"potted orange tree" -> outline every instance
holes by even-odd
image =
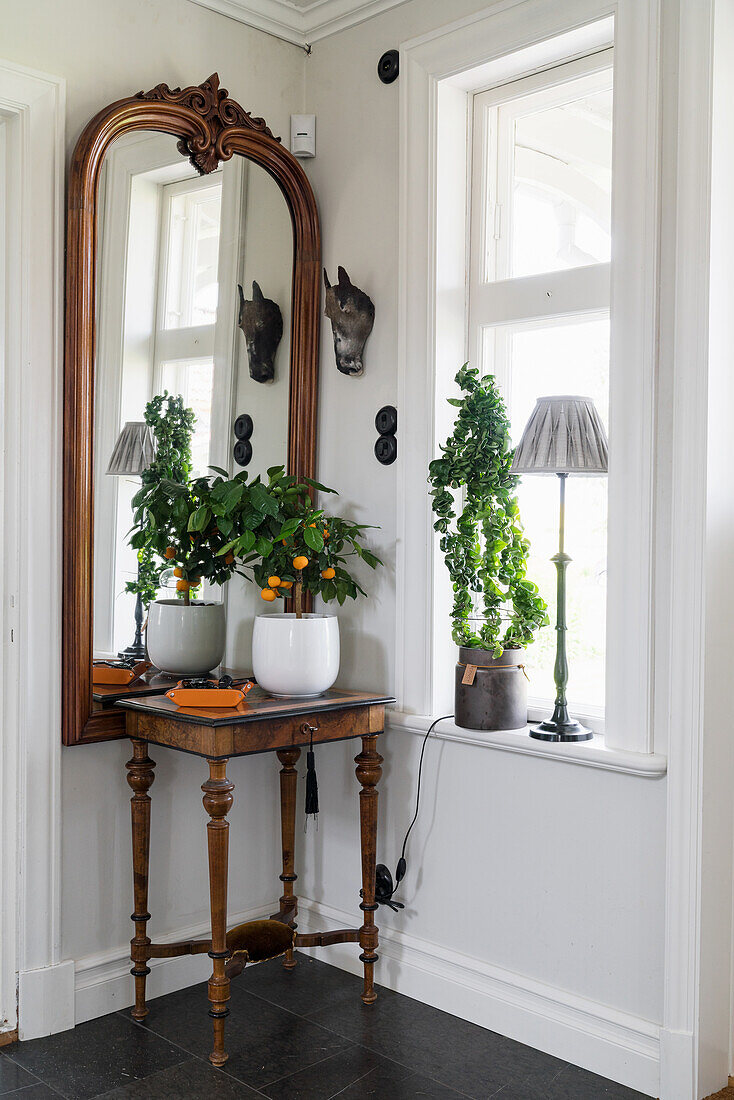
[[[268,471],[268,490],[279,507],[278,521],[283,521],[269,553],[263,555],[256,544],[248,551],[251,540],[247,534],[230,541],[220,551],[220,555],[235,552],[245,568],[250,568],[265,603],[274,605],[279,599],[288,600],[289,609],[257,616],[254,625],[252,654],[254,677],[264,689],[276,695],[312,696],[320,694],[333,684],[338,674],[340,654],[338,620],[335,615],[304,610],[307,593],[327,603],[336,600],[340,605],[365,593],[349,569],[359,559],[372,569],[383,563],[363,543],[364,533],[371,525],[354,523],[315,507],[308,491],[336,494],[334,490],[309,479],[298,480],[284,473],[283,467],[275,467]]]

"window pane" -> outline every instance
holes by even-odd
[[[537,398],[554,393],[591,396],[606,426],[608,414],[609,320],[607,316],[588,320],[519,325],[484,331],[494,336],[494,341],[484,340],[485,351],[493,347],[495,369],[506,396],[514,444],[518,443]],[[568,477],[566,491],[565,549],[572,559],[567,572],[567,645],[570,669],[568,695],[570,708],[604,708],[606,580],[607,478]],[[524,475],[517,492],[523,525],[531,544],[527,576],[538,584],[549,609],[550,625],[538,633],[526,656],[530,697],[551,701],[555,695],[553,667],[555,657],[556,571],[551,559],[558,549],[559,489],[557,477]]]
[[[188,362],[175,362],[163,363],[161,367],[161,388],[182,396],[184,405],[192,409],[196,418],[192,440],[192,471],[195,476],[208,474],[214,367],[212,359],[202,359]]]
[[[517,116],[517,103],[502,109],[512,111],[514,122],[511,128],[511,276],[522,276],[610,261],[612,122],[612,88],[580,95],[576,81],[570,85],[568,98],[549,107]]]
[[[215,324],[218,293],[218,263],[221,207],[221,181],[212,186],[182,192],[179,187],[172,195],[169,206],[168,251],[166,259],[165,329]]]

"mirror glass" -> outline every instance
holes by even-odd
[[[129,646],[135,634],[135,594],[125,589],[137,576],[137,555],[127,542],[133,519],[131,500],[142,484],[134,469],[139,458],[141,431],[124,426],[144,423],[146,405],[158,394],[178,395],[195,416],[191,448],[193,475],[205,474],[214,465],[234,474],[246,466],[250,479],[287,460],[293,249],[292,226],[287,204],[276,182],[260,166],[237,155],[207,176],[199,176],[170,135],[144,131],[126,135],[109,146],[100,181],[97,234],[97,327],[94,444],[94,657],[115,657]],[[252,419],[251,436],[238,444],[233,425],[245,413]]]

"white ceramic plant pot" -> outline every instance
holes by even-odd
[[[220,664],[224,656],[226,637],[224,603],[193,601],[188,607],[180,599],[156,600],[150,605],[148,618],[147,643],[150,660],[162,671],[181,676],[193,676],[206,674]]]
[[[317,696],[332,686],[338,676],[340,657],[340,646],[338,620],[333,615],[304,614],[300,620],[292,613],[257,615],[254,625],[252,652],[253,673],[258,684],[269,693],[279,696]]]

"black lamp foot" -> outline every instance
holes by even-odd
[[[134,643],[118,653],[118,657],[124,660],[130,660],[141,661],[147,658],[146,648],[144,643],[136,644]]]
[[[530,737],[541,740],[553,742],[579,742],[593,739],[593,732],[574,719],[569,719],[562,722],[557,722],[552,719],[545,721],[530,729],[529,733]]]

